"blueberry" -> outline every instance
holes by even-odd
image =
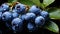
[[[29,22],[27,25],[27,28],[29,32],[34,32],[36,29],[36,27],[34,26],[35,25]]]
[[[2,20],[5,21],[11,21],[12,17],[12,16],[11,12],[7,12],[9,11],[5,12],[2,14]]]
[[[40,9],[38,8],[34,5],[29,9],[29,12],[35,13],[37,16],[40,12]]]
[[[19,17],[19,14],[15,12],[12,13],[13,19]]]
[[[9,9],[9,5],[6,3],[5,3],[1,5],[1,9],[2,7],[4,11],[8,11]]]
[[[44,25],[45,21],[44,17],[40,16],[38,16],[37,18],[36,16],[35,23],[37,26],[40,26]]]
[[[18,3],[15,7],[16,10],[17,8],[17,13],[23,14],[24,12],[25,14],[25,9],[26,9],[25,5],[19,3],[19,5]]]
[[[37,16],[33,13],[27,13],[25,17],[25,20],[29,21],[32,20],[32,22],[35,18]]]
[[[19,18],[15,18],[14,20],[13,18],[11,25],[12,23],[12,28],[14,32],[19,32],[17,31],[21,32],[23,28],[22,29],[23,25],[23,20]]]
[[[41,14],[41,16],[45,18],[45,21],[49,19],[49,13],[45,11],[42,11]]]

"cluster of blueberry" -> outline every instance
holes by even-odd
[[[12,10],[11,12],[10,9],[10,8],[8,4],[6,3],[5,3],[1,5],[0,8],[0,21],[3,21],[5,23],[6,27],[7,27],[13,30],[14,33],[18,32],[22,32],[24,28],[24,31],[26,29],[30,32],[36,31],[38,28],[39,27],[43,26],[46,22],[47,21],[49,20],[49,13],[45,11],[42,11],[41,9],[34,5],[29,8],[28,13],[26,10],[26,6],[25,5],[20,3],[16,4]]]

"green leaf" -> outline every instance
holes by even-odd
[[[37,6],[42,8],[43,10],[44,8],[44,4],[42,2],[41,4],[39,0],[29,0],[32,2],[36,4],[34,5],[38,5]]]
[[[57,24],[51,21],[47,23],[44,27],[45,28],[56,33],[59,33],[59,28]]]
[[[30,6],[34,5],[34,3],[29,0],[18,0],[19,2]]]
[[[43,0],[44,7],[46,7],[55,1],[56,0]]]
[[[56,0],[43,0],[43,3],[40,3],[40,0],[29,0],[31,1],[37,5],[38,6],[42,8],[43,9],[44,9]]]
[[[47,11],[51,12],[49,14],[51,19],[60,19],[60,8],[52,8]]]
[[[31,1],[37,5],[37,6],[41,6],[39,5],[41,4],[39,0],[29,0]]]

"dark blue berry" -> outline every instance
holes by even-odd
[[[45,11],[42,11],[41,14],[41,16],[45,18],[45,21],[49,20],[49,13]]]
[[[21,32],[23,28],[22,29],[23,23],[23,22],[20,18],[16,18],[12,20],[12,28],[14,32],[18,32],[17,31]]]
[[[9,9],[9,5],[6,3],[5,3],[1,5],[1,9],[2,7],[4,11],[8,11]]]
[[[45,21],[44,17],[40,16],[38,16],[37,18],[36,16],[35,23],[37,26],[40,26],[44,25]]]
[[[4,12],[2,15],[2,20],[5,21],[11,21],[12,20],[12,16],[11,12]]]
[[[34,26],[35,25],[29,22],[27,25],[27,28],[29,32],[34,32],[36,29],[36,27]]]
[[[32,22],[35,18],[37,16],[33,13],[27,13],[25,17],[25,20],[29,21],[32,20]]]
[[[25,5],[19,3],[19,4],[16,5],[15,8],[17,10],[17,14],[18,13],[22,14],[25,13],[25,9],[26,9]]]
[[[29,9],[29,12],[35,13],[37,16],[40,12],[40,9],[38,8],[34,5]]]

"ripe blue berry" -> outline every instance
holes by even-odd
[[[44,25],[45,21],[44,17],[40,16],[38,16],[37,18],[36,16],[35,23],[37,26],[40,26]]]
[[[42,11],[41,14],[41,16],[45,18],[45,21],[49,19],[49,13],[45,11]]]
[[[12,17],[12,16],[11,12],[4,12],[2,15],[2,20],[5,21],[11,21]]]
[[[29,22],[27,25],[27,28],[29,32],[32,32],[36,30],[36,27],[34,26],[35,25]]]
[[[23,25],[23,21],[19,18],[16,18],[12,20],[12,28],[14,32],[18,32],[17,31],[21,32],[23,28],[22,29]]]
[[[8,11],[9,9],[9,5],[6,3],[5,3],[1,5],[1,9],[2,7],[4,11]]]
[[[36,16],[34,13],[27,13],[25,17],[25,20],[29,21],[30,20],[34,20]]]
[[[29,9],[29,12],[35,13],[37,16],[40,12],[40,9],[38,8],[34,5]]]
[[[15,8],[17,10],[17,14],[18,13],[22,14],[25,13],[25,9],[26,9],[25,5],[19,3],[19,4],[16,5]]]

